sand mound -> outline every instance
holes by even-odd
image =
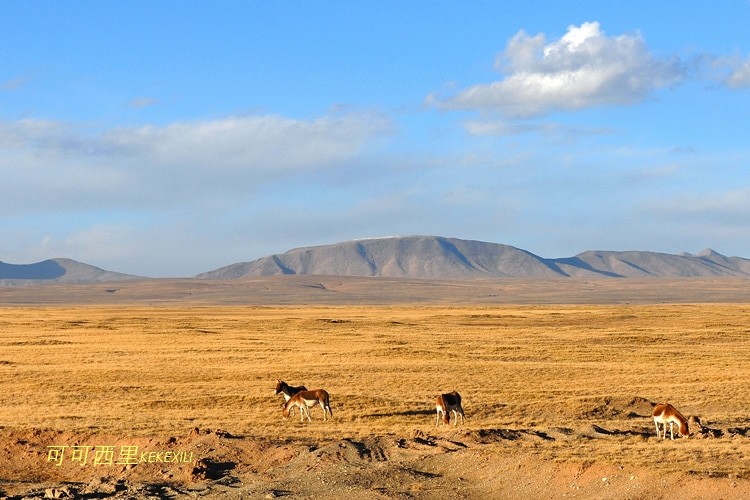
[[[581,412],[580,416],[585,418],[600,419],[621,419],[650,418],[654,407],[656,403],[639,396],[625,398],[603,398],[591,402],[594,406]]]

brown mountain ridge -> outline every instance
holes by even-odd
[[[738,257],[726,257],[710,249],[697,254],[671,254],[643,251],[586,251],[573,257],[549,259],[509,245],[434,236],[406,236],[355,240],[326,245],[299,248],[247,262],[241,262],[197,275],[198,279],[239,279],[249,277],[280,275],[321,275],[455,280],[485,278],[532,278],[536,279],[578,277],[637,278],[710,277],[750,277],[750,260]]]

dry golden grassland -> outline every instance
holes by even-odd
[[[445,307],[438,306],[246,307],[10,307],[0,309],[0,426],[25,429],[42,428],[128,437],[187,433],[193,428],[220,428],[237,435],[318,440],[374,435],[412,436],[416,432],[456,435],[453,428],[435,430],[434,398],[440,393],[456,389],[462,394],[467,420],[463,430],[481,437],[528,430],[540,439],[504,439],[509,451],[518,450],[552,460],[591,461],[744,477],[750,476],[750,439],[739,433],[730,438],[730,427],[747,433],[750,421],[750,304],[704,304],[700,305],[539,306]],[[656,441],[651,420],[636,399],[671,402],[686,415],[699,415],[705,426],[724,430],[720,438]],[[313,424],[281,419],[280,397],[272,395],[276,379],[330,391],[334,419],[324,424],[320,408],[312,409]]]

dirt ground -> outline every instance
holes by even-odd
[[[185,435],[123,440],[104,435],[44,430],[0,429],[1,461],[0,498],[239,498],[532,498],[715,499],[750,498],[750,479],[737,477],[715,477],[617,464],[616,456],[608,463],[580,461],[552,460],[543,457],[541,449],[550,446],[577,446],[577,442],[602,440],[643,441],[663,452],[684,444],[684,440],[662,441],[651,435],[603,429],[551,429],[547,432],[522,429],[464,430],[460,427],[440,427],[429,433],[418,430],[408,436],[375,436],[327,440],[295,439],[293,424],[288,439],[278,440],[233,434],[224,430],[195,429]],[[122,448],[138,446],[133,465],[116,464],[123,459]],[[748,436],[723,432],[721,437],[707,439],[747,440]],[[95,453],[105,446],[114,446],[114,455],[102,457]],[[65,445],[62,458],[49,452]],[[88,447],[88,454],[73,452]],[[325,426],[320,419],[311,425]]]

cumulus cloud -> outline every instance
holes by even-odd
[[[522,30],[509,41],[505,51],[497,59],[496,67],[504,76],[501,80],[486,84],[478,84],[445,98],[432,94],[427,97],[427,103],[443,109],[460,109],[490,111],[511,117],[529,117],[540,116],[556,111],[569,111],[604,105],[623,105],[641,102],[657,89],[677,84],[685,77],[685,70],[678,58],[660,59],[650,54],[642,37],[638,33],[607,37],[597,21],[569,27],[567,33],[558,40],[548,42],[544,34],[530,36]]]

